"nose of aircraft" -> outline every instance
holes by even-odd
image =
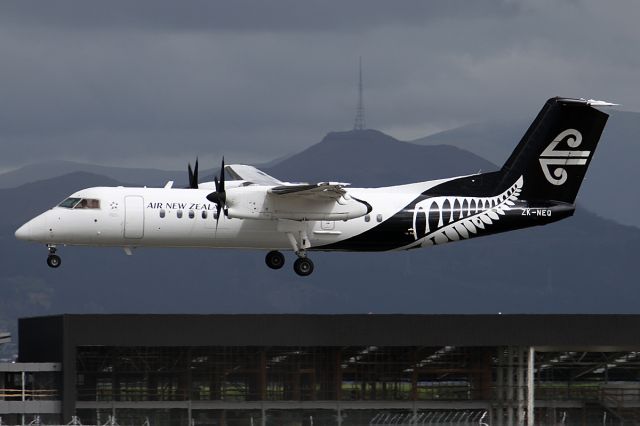
[[[31,232],[31,221],[28,222],[24,224],[15,231],[15,237],[18,239],[23,240],[27,240],[30,238]]]
[[[46,220],[43,213],[27,222],[15,231],[15,238],[22,240],[32,240],[37,241],[45,237],[47,233],[47,227]]]

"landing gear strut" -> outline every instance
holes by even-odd
[[[305,230],[299,232],[299,236],[300,242],[297,241],[293,233],[289,232],[287,236],[295,253],[298,257],[294,263],[293,268],[296,274],[300,276],[308,276],[314,271],[314,264],[306,255],[306,249],[310,247],[309,241]]]
[[[308,226],[306,221],[278,220],[277,230],[285,234],[290,244],[292,249],[298,258],[294,263],[293,268],[296,274],[300,276],[308,276],[314,271],[314,265],[312,261],[307,258],[307,250],[312,246],[308,236],[307,231]],[[266,261],[268,266],[274,269],[280,268],[284,263],[284,258],[277,258],[275,256],[282,256],[278,251],[271,251],[267,256]],[[273,263],[274,260],[280,262],[275,267]]]
[[[285,260],[284,255],[280,252],[275,250],[269,252],[266,256],[265,261],[268,267],[272,269],[279,269],[283,267]]]
[[[47,265],[52,268],[58,268],[61,264],[61,259],[58,255],[54,254],[56,253],[56,248],[54,245],[51,245],[47,246],[49,254],[47,258]]]

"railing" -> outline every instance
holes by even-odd
[[[6,389],[0,389],[0,400],[9,400],[13,401],[25,399],[26,400],[53,400],[58,399],[59,392],[55,389],[31,389],[11,388]]]
[[[640,387],[622,387],[618,388],[606,387],[602,387],[601,392],[600,404],[620,420],[620,424],[636,424],[640,423]]]
[[[214,400],[237,401],[251,401],[260,400],[261,396],[258,390],[254,388],[236,386],[204,391],[174,387],[168,388],[151,388],[139,386],[128,387],[122,385],[118,388],[77,388],[77,400],[84,401],[174,401],[196,400],[209,401]],[[409,385],[395,389],[389,389],[383,390],[382,386],[372,389],[362,390],[361,386],[346,384],[340,391],[339,401],[374,401],[378,400],[393,401],[411,401],[414,394],[416,400],[425,401],[436,400],[445,401],[474,400],[478,391],[467,384],[456,385],[438,384],[432,386],[419,384],[413,392]],[[298,389],[296,398],[292,388],[275,390],[267,388],[264,393],[264,399],[269,401],[296,400],[306,401],[311,400],[331,400],[336,399],[335,392],[319,388],[303,391]]]
[[[535,400],[571,400],[594,401],[599,401],[601,398],[602,385],[564,385],[552,385],[538,384],[535,388]]]
[[[446,425],[467,426],[488,426],[485,422],[487,415],[487,411],[471,411],[449,410],[447,411],[431,411],[425,412],[400,414],[388,413],[379,413],[370,420],[369,426],[386,426],[390,425],[399,426],[442,426]]]
[[[218,400],[233,401],[252,401],[261,400],[260,394],[248,388],[229,388],[214,392],[201,393],[182,389],[152,389],[140,387],[128,388],[122,387],[116,391],[109,389],[77,389],[77,399],[83,401],[184,401],[189,400],[214,401]],[[568,384],[537,383],[535,389],[535,399],[541,401],[568,401],[577,400],[589,402],[632,403],[640,404],[640,387],[611,387],[600,384]],[[465,401],[483,399],[499,400],[497,388],[493,387],[485,394],[467,385],[436,385],[431,387],[427,386],[418,386],[413,395],[417,401]],[[342,390],[339,400],[344,401],[412,401],[412,392],[363,392],[355,387]],[[300,393],[296,399],[289,394],[271,392],[267,390],[264,395],[264,400],[274,401],[309,400],[336,400],[335,394],[317,391],[314,395],[314,399]],[[59,393],[55,390],[27,390],[25,394],[27,399],[54,399]],[[22,398],[22,389],[0,389],[0,398]],[[501,391],[503,400],[508,392],[507,387],[503,387]],[[518,394],[518,387],[514,386],[512,390],[514,397]],[[525,395],[527,390],[523,386],[522,390]]]
[[[606,402],[611,402],[617,405],[623,406],[627,403],[636,403],[636,405],[640,403],[640,386],[636,388],[630,387],[622,387],[614,388],[605,386],[601,388],[601,401]]]
[[[115,416],[108,416],[108,420],[104,424],[92,425],[83,425],[80,420],[77,416],[73,416],[70,422],[65,425],[47,424],[43,423],[40,416],[36,415],[26,426],[119,426]],[[148,418],[147,417],[141,426],[151,426]],[[2,422],[2,417],[0,417],[0,426],[11,426],[7,424]]]

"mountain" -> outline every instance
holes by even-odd
[[[639,311],[640,289],[635,280],[640,229],[617,224],[579,208],[574,217],[555,224],[409,252],[363,253],[310,253],[317,267],[313,275],[302,279],[292,272],[293,254],[286,253],[287,265],[280,271],[269,270],[264,263],[264,251],[183,249],[138,249],[129,257],[119,248],[60,247],[63,265],[55,271],[45,266],[46,248],[40,245],[15,240],[13,232],[23,222],[82,187],[120,184],[106,176],[84,173],[75,173],[0,191],[3,207],[0,211],[0,328],[16,332],[16,317],[68,312],[73,313],[184,313],[366,313],[631,313]],[[366,137],[348,140],[349,132],[330,134],[322,142],[282,162],[271,170],[276,176],[298,180],[347,179],[362,185],[380,184],[379,177],[396,183],[487,169],[489,162],[458,148],[427,146],[414,148],[375,132],[366,132],[373,142],[368,146]]]
[[[640,133],[640,113],[619,111],[608,111],[610,117],[578,197],[578,202],[590,210],[602,216],[628,225],[639,226],[636,213],[640,208],[640,199],[635,190],[629,187],[629,183],[640,182],[640,168],[637,163],[640,158],[640,143],[637,143]],[[413,141],[418,144],[427,145],[449,144],[475,153],[499,165],[503,164],[528,127],[530,120],[523,120],[518,122],[482,123],[463,126]]]
[[[522,137],[531,123],[530,119],[511,122],[485,122],[469,124],[433,134],[410,142],[422,145],[439,145],[443,144],[457,147],[477,154],[498,165],[502,165],[506,160]]]
[[[355,186],[386,186],[475,173],[480,170],[487,171],[496,169],[495,165],[480,157],[462,149],[447,145],[423,146],[401,141],[376,130],[355,130],[342,132],[331,132],[320,142],[297,154],[289,157],[269,168],[264,168],[266,172],[281,180],[294,181],[335,181],[348,182]]]
[[[84,172],[103,176],[141,186],[164,186],[168,180],[174,180],[176,185],[186,186],[187,181],[186,164],[184,170],[178,171],[169,171],[156,169],[113,167],[58,160],[53,160],[25,166],[12,171],[0,174],[0,188],[12,188],[27,183],[56,177],[75,172]]]

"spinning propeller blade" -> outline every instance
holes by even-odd
[[[219,220],[221,211],[223,210],[226,217],[228,217],[226,202],[225,179],[225,170],[224,158],[223,156],[221,166],[220,175],[220,179],[218,182],[218,176],[214,176],[214,182],[216,191],[208,194],[206,198],[210,201],[216,204],[216,230]]]
[[[198,158],[197,157],[193,171],[189,162],[188,166],[189,188],[194,189],[198,189]]]

